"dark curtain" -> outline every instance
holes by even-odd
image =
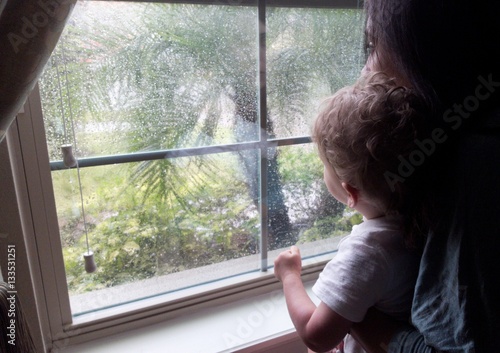
[[[68,18],[77,0],[0,0],[0,142],[2,141],[9,126],[24,103],[39,77],[57,42]]]

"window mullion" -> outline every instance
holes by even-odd
[[[261,234],[260,245],[261,265],[260,269],[264,272],[267,271],[268,263],[267,253],[268,247],[268,194],[267,190],[268,174],[268,145],[267,122],[267,102],[266,69],[266,4],[265,0],[258,0],[258,65],[259,103],[260,131],[260,196]]]

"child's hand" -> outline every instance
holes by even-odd
[[[284,251],[275,259],[274,264],[274,273],[277,278],[281,281],[287,276],[291,274],[296,275],[300,277],[301,271],[301,258],[299,248],[293,245],[290,250]]]

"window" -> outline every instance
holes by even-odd
[[[43,187],[53,188],[55,209],[49,221],[58,223],[49,236],[61,243],[50,255],[55,264],[64,264],[64,274],[60,269],[53,284],[45,284],[45,292],[57,293],[62,327],[78,327],[81,336],[98,326],[127,321],[126,316],[140,315],[150,303],[162,306],[158,313],[193,304],[181,304],[184,297],[197,303],[271,283],[272,275],[265,275],[277,253],[293,244],[301,243],[303,256],[312,259],[336,251],[335,237],[348,232],[357,218],[329,195],[322,181],[322,166],[309,137],[310,123],[322,98],[355,80],[364,64],[362,46],[363,16],[356,1],[333,2],[287,7],[246,2],[215,4],[87,1],[79,2],[40,80],[40,91],[29,99],[40,101],[45,131],[37,132],[46,145],[52,180]],[[79,165],[67,167],[62,159],[61,146],[71,144]],[[86,274],[82,255],[91,248],[98,270]]]

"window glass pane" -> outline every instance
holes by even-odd
[[[51,157],[59,160],[59,145],[72,141],[72,125],[75,129],[79,157],[141,151],[212,145],[258,140],[257,83],[257,12],[255,7],[111,2],[96,1],[92,2],[79,2],[47,66],[41,82],[42,97]]]
[[[249,180],[240,167],[242,157],[237,153],[225,153],[206,156],[86,168],[80,170],[85,217],[85,225],[82,217],[77,169],[52,172],[62,239],[67,278],[73,305],[73,314],[97,308],[93,305],[109,305],[161,293],[258,269],[258,252],[260,228],[258,199],[252,199]],[[129,294],[107,298],[106,302],[83,299],[91,297],[80,294],[116,286],[120,288],[106,292],[116,292],[125,291]],[[91,274],[85,273],[82,255],[87,249],[86,228],[90,247],[94,252],[97,271]],[[130,289],[138,284],[141,280],[140,291]],[[122,286],[134,282],[133,286]]]
[[[263,259],[272,259],[281,249],[299,243],[304,257],[335,250],[337,236],[347,233],[360,218],[332,198],[323,183],[323,168],[312,143],[275,148],[276,142],[260,141],[257,74],[258,53],[257,8],[253,6],[228,6],[91,1],[79,2],[41,79],[41,98],[50,157],[54,168],[52,176],[72,310],[75,315],[249,272],[258,271]],[[269,8],[267,18],[268,135],[270,139],[309,135],[309,125],[322,98],[354,80],[362,66],[362,17],[359,10]],[[93,157],[102,166],[55,170],[62,157],[61,145],[72,144],[77,158]],[[175,151],[177,158],[116,164],[116,155],[157,150]],[[97,271],[91,274],[85,272],[82,256],[89,246],[94,251]],[[261,228],[266,230],[268,248],[260,251]],[[262,228],[261,207],[266,211],[268,223]],[[261,163],[267,166],[267,178],[260,178]],[[261,206],[261,194],[268,202]]]
[[[352,230],[352,225],[360,223],[361,219],[360,215],[352,210],[347,208],[330,195],[323,181],[323,165],[313,144],[302,144],[304,145],[288,146],[269,150],[268,192],[269,214],[269,245],[272,250],[298,244],[304,247],[303,256],[312,255],[318,249],[314,246],[304,244],[321,241],[323,245],[321,252],[336,250],[336,242],[327,240],[348,234]],[[275,157],[278,168],[280,181],[275,180],[275,173],[272,166]]]
[[[268,48],[267,53],[268,71],[267,80],[268,90],[269,118],[273,128],[272,134],[278,138],[310,135],[310,122],[316,113],[319,103],[330,94],[343,87],[354,82],[359,75],[364,63],[364,56],[362,48],[363,38],[363,17],[361,9],[339,9],[269,8],[267,19],[268,29],[267,34]]]

